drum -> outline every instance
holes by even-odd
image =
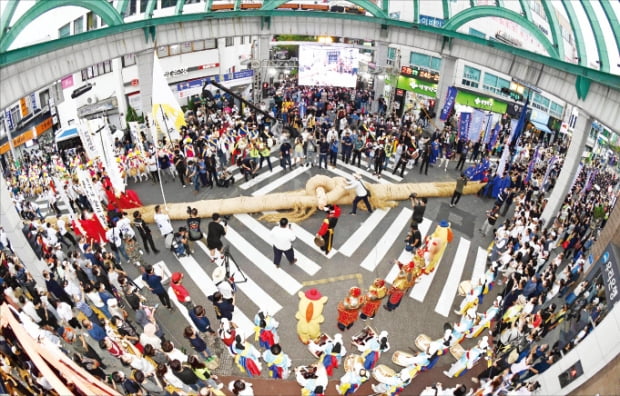
[[[403,367],[407,366],[406,361],[407,363],[407,360],[412,358],[415,356],[410,353],[402,351],[397,351],[393,353],[392,358],[392,362],[398,365]]]
[[[377,334],[372,327],[368,326],[365,326],[360,332],[352,337],[352,343],[357,346],[361,346],[365,345],[365,343]]]
[[[354,371],[357,368],[363,368],[364,366],[364,359],[359,355],[355,354],[351,354],[346,357],[344,363],[344,368],[346,372]]]
[[[472,288],[472,284],[470,280],[466,280],[461,282],[458,288],[458,295],[461,296],[465,296],[471,292]]]
[[[456,344],[449,348],[449,350],[453,357],[457,360],[459,360],[465,352],[465,350],[460,344]]]
[[[416,347],[421,351],[426,351],[430,344],[432,340],[427,335],[423,334],[421,334],[416,338],[415,343]]]
[[[396,373],[393,369],[385,365],[381,364],[380,364],[372,370],[372,372],[373,378],[379,382],[384,383],[386,382],[386,379],[394,377]]]
[[[321,248],[325,246],[325,242],[324,238],[320,236],[316,236],[314,240],[315,245],[316,245]]]

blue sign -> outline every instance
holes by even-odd
[[[469,113],[462,112],[460,115],[458,124],[459,132],[459,138],[465,140],[467,140],[468,136],[468,133],[471,121],[472,115],[473,114]]]
[[[232,77],[230,73],[224,75],[224,81],[228,81],[236,79],[247,78],[249,78],[253,76],[254,72],[255,71],[250,69],[246,69],[241,71],[232,73]]]
[[[454,87],[449,87],[445,102],[440,114],[440,120],[445,121],[447,120],[450,113],[451,112],[454,105],[458,90]]]
[[[198,87],[202,87],[206,82],[211,81],[219,82],[220,81],[220,77],[216,75],[217,76],[210,76],[203,78],[187,81],[180,83],[177,84],[177,91],[180,91],[192,88]]]
[[[7,128],[11,131],[13,131],[15,128],[15,124],[12,116],[12,112],[9,110],[5,110],[5,118],[7,126]]]
[[[420,15],[419,18],[419,23],[423,25],[431,26],[439,28],[442,28],[445,24],[445,20],[441,18],[438,18],[426,15]]]

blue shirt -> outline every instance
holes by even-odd
[[[209,319],[205,316],[200,317],[195,314],[193,309],[189,309],[189,315],[193,322],[195,324],[199,331],[204,332],[205,332],[209,331],[210,327],[210,323]]]
[[[104,329],[100,326],[95,323],[92,323],[92,328],[88,330],[88,333],[92,338],[98,342],[102,340],[106,337],[106,333]]]
[[[160,294],[164,294],[166,293],[164,288],[161,282],[162,278],[160,276],[153,274],[148,274],[144,273],[143,275],[142,273],[142,279],[146,282],[153,293],[158,295]]]

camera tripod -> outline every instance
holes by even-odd
[[[247,278],[237,263],[237,262],[231,254],[229,245],[225,245],[223,249],[224,258],[223,259],[223,264],[225,268],[226,274],[226,278],[229,279],[231,278],[230,264],[231,260],[236,270],[235,269],[235,274],[239,274],[241,278],[240,280],[234,279],[234,283],[243,283],[247,282]]]

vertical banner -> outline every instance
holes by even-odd
[[[515,134],[517,125],[518,125],[518,120],[516,119],[511,119],[510,122],[510,131],[511,129],[510,137],[510,141],[513,141],[513,138]],[[510,144],[510,143],[511,142],[507,143]]]
[[[494,124],[493,123],[493,117],[492,113],[488,113],[486,119],[485,118],[484,129],[485,131],[482,143],[487,144],[490,140]]]
[[[458,90],[454,87],[449,87],[448,90],[444,105],[441,111],[440,116],[440,120],[445,122],[448,118],[450,113],[452,110],[454,106]]]
[[[106,216],[100,199],[96,192],[89,172],[81,168],[78,172],[78,177],[80,185],[86,196],[92,208],[94,213],[100,221],[101,225],[105,227],[107,223],[106,220]]]
[[[100,133],[103,143],[103,149],[106,154],[105,158],[106,162],[105,164],[107,172],[116,195],[124,191],[125,191],[125,184],[119,168],[120,158],[116,157],[110,128],[106,123]]]
[[[529,183],[531,179],[535,165],[538,160],[539,150],[539,146],[537,146],[533,157],[530,161],[528,168],[527,174],[525,180],[526,183]]]
[[[81,119],[78,128],[78,133],[83,146],[89,160],[94,160],[99,155],[98,150],[89,124],[85,124]]]
[[[158,128],[172,140],[181,140],[180,131],[181,127],[186,125],[183,111],[180,106],[164,77],[163,72],[158,58],[155,52],[154,56],[153,71],[152,98],[152,116]]]
[[[517,123],[513,131],[512,138],[511,142],[509,143],[513,146],[517,144],[516,143],[525,127],[528,107],[529,101],[529,97],[528,97],[521,111],[521,113]]]
[[[554,155],[549,161],[549,163],[548,163],[541,187],[546,185],[548,181],[550,173],[554,166],[558,158],[558,157]]]
[[[484,119],[486,118],[485,112],[476,109],[473,113],[468,131],[469,139],[473,142],[479,141],[483,125]]]
[[[128,122],[130,133],[136,149],[140,151],[142,153],[144,153],[144,147],[140,137],[139,130],[140,132],[139,124],[138,122],[133,121],[129,122]]]
[[[501,126],[499,122],[497,122],[494,127],[491,133],[491,136],[489,137],[488,148],[489,149],[493,148],[497,142],[501,128]]]
[[[472,113],[468,113],[462,112],[459,117],[458,124],[459,135],[459,139],[467,140],[468,138],[468,134],[470,123],[471,123]]]
[[[509,141],[509,139],[504,145],[504,146],[500,160],[497,170],[497,175],[501,175],[503,174],[510,155],[510,148],[508,147]]]

